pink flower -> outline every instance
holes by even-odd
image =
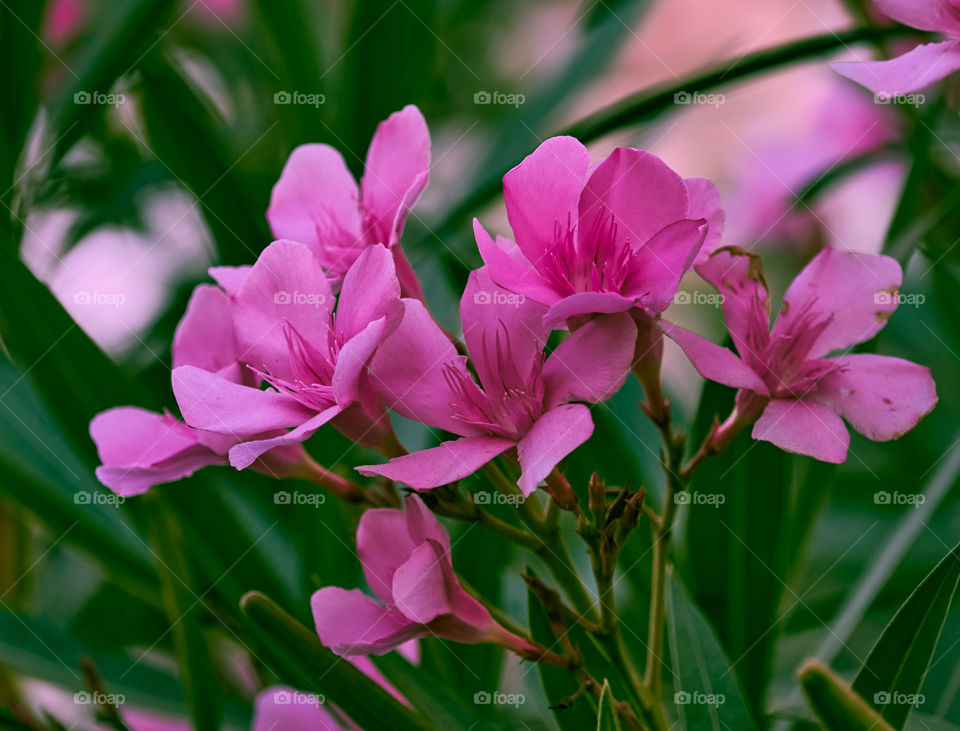
[[[392,509],[374,509],[364,512],[357,530],[357,549],[368,584],[381,604],[359,591],[326,586],[314,593],[311,603],[318,634],[323,644],[339,655],[383,654],[414,638],[430,635],[465,643],[489,642],[498,644],[526,657],[540,657],[542,650],[506,630],[493,620],[488,610],[461,587],[452,569],[449,534],[415,494],[407,499],[406,512]]]
[[[275,237],[299,241],[307,245],[333,280],[338,282],[365,248],[378,243],[388,247],[394,255],[397,273],[405,296],[422,298],[420,286],[398,243],[407,215],[427,183],[430,163],[430,137],[424,118],[415,106],[409,105],[379,125],[368,150],[363,178],[359,190],[340,153],[326,144],[308,144],[297,147],[291,154],[272,192],[267,217]]]
[[[724,297],[724,316],[739,356],[675,325],[661,324],[665,333],[678,343],[703,377],[740,389],[734,414],[720,429],[730,432],[755,421],[752,435],[788,451],[839,464],[846,459],[850,437],[843,419],[859,432],[876,441],[892,440],[913,428],[937,403],[936,387],[927,368],[898,358],[868,354],[842,354],[827,359],[828,354],[870,339],[880,331],[897,306],[902,273],[897,261],[887,256],[823,250],[802,271],[788,289],[780,314],[771,331],[769,324],[770,302],[758,259],[738,248],[723,248],[697,269]]]
[[[266,248],[242,282],[230,281],[234,325],[243,361],[257,374],[253,383],[243,383],[209,368],[186,365],[173,369],[173,388],[186,422],[195,428],[234,438],[238,443],[229,450],[230,464],[242,470],[270,449],[302,443],[329,421],[354,441],[373,447],[392,437],[388,421],[365,372],[375,350],[400,319],[402,307],[391,254],[382,246],[368,246],[347,271],[334,320],[334,298],[327,277],[306,245],[290,241],[276,241]],[[265,391],[257,387],[260,377],[274,388]]]
[[[877,93],[888,97],[916,92],[960,69],[960,10],[954,0],[876,0],[877,7],[886,15],[906,25],[923,30],[941,33],[946,37],[944,41],[920,45],[907,53],[891,60],[872,62],[841,62],[830,65],[835,71]]]
[[[404,416],[462,436],[437,447],[396,458],[383,465],[357,467],[361,473],[382,475],[418,489],[432,488],[464,478],[500,454],[515,448],[522,472],[518,485],[529,496],[560,460],[589,438],[594,427],[588,407],[573,401],[599,402],[615,394],[629,373],[637,328],[627,314],[600,316],[581,326],[548,356],[543,352],[549,330],[543,323],[546,307],[496,288],[486,268],[472,272],[460,304],[465,342],[480,382],[478,386],[467,370],[466,363],[420,302],[407,299],[404,320],[375,357],[370,371],[386,404]]]
[[[630,148],[617,148],[591,172],[588,150],[573,137],[555,137],[548,140],[503,178],[507,215],[517,243],[498,237],[495,243],[476,220],[474,228],[479,250],[495,283],[549,307],[547,322],[558,323],[580,315],[625,312],[639,306],[650,315],[660,314],[674,298],[680,280],[705,242],[712,249],[722,235],[723,215],[715,185],[701,177],[684,180],[653,154]]]
[[[168,414],[161,414],[126,405],[100,413],[91,421],[90,434],[97,446],[102,465],[95,470],[98,480],[118,494],[127,497],[143,493],[153,485],[187,477],[203,466],[227,463],[226,453],[237,441],[232,437],[191,428]],[[185,314],[175,332],[172,348],[174,368],[190,367],[232,383],[254,386],[258,379],[238,362],[239,349],[234,332],[230,298],[216,286],[200,285],[193,292]],[[270,455],[269,463],[261,462],[258,467],[269,474],[287,474],[303,457],[302,449],[298,446],[279,449]],[[226,277],[241,277],[243,273],[222,266],[219,270]]]

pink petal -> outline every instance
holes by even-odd
[[[103,485],[119,495],[129,497],[142,494],[155,485],[179,480],[190,476],[197,470],[207,466],[226,464],[226,457],[198,444],[154,466],[148,467],[117,467],[106,465],[98,466],[95,471],[96,477]]]
[[[193,366],[184,366],[173,370],[172,381],[174,393],[185,421],[196,428],[239,437],[251,436],[277,429],[299,425],[314,415],[313,411],[299,403],[291,396],[271,390],[262,390],[233,383],[217,375]]]
[[[404,514],[406,522],[406,531],[415,545],[428,540],[434,541],[442,547],[448,555],[450,551],[450,540],[449,535],[434,513],[427,508],[420,497],[415,493],[409,495],[406,500],[406,510]]]
[[[850,437],[842,419],[827,407],[807,400],[782,400],[776,399],[769,402],[753,428],[752,434],[753,438],[770,442],[786,451],[813,457],[824,462],[841,463],[846,460]]]
[[[173,366],[192,365],[214,373],[236,363],[237,345],[233,326],[230,299],[221,289],[211,285],[199,285],[193,291],[185,313],[175,331],[172,344]]]
[[[211,277],[226,293],[232,299],[237,295],[245,282],[247,277],[252,269],[252,265],[243,265],[239,266],[216,266],[208,268],[208,273]]]
[[[637,327],[630,314],[598,315],[570,334],[549,356],[544,364],[543,375],[546,394],[545,401],[548,408],[572,401],[585,401],[597,403],[611,397],[620,389],[630,372],[637,336]]]
[[[846,419],[854,429],[875,441],[885,441],[898,438],[915,426],[937,403],[936,387],[928,368],[898,358],[868,354],[854,354],[836,358],[834,362],[837,368],[821,380],[816,395],[816,399]]]
[[[627,312],[637,305],[636,298],[626,297],[613,292],[579,292],[561,299],[551,306],[544,317],[544,325],[556,327],[565,322],[570,318],[592,314],[607,314]]]
[[[503,358],[510,361],[507,367],[520,369],[521,374],[533,367],[538,354],[546,343],[549,331],[542,323],[547,307],[495,286],[486,267],[471,272],[460,302],[460,314],[466,346],[481,382],[485,387],[499,385]]]
[[[360,466],[356,468],[363,476],[380,475],[405,484],[416,490],[430,489],[457,481],[471,475],[488,462],[515,445],[512,440],[491,436],[468,437],[442,443],[437,447],[395,458],[384,464]]]
[[[392,584],[394,574],[399,566],[406,562],[416,545],[422,542],[413,540],[408,533],[406,524],[407,518],[403,512],[393,509],[372,509],[364,512],[358,525],[356,539],[358,552],[368,584],[380,600],[387,604],[393,604]]]
[[[669,225],[657,233],[635,252],[631,268],[631,272],[622,290],[638,297],[643,307],[653,313],[659,313],[666,309],[674,298],[682,278],[692,265],[703,244],[708,228],[705,219],[692,220],[681,220]]]
[[[723,247],[697,266],[698,274],[713,285],[722,296],[724,317],[736,349],[746,361],[752,363],[760,359],[760,354],[770,341],[770,301],[759,258],[739,248]]]
[[[431,541],[427,541],[414,548],[407,561],[398,567],[393,577],[392,592],[395,606],[410,620],[425,625],[440,615],[449,613],[453,610],[447,596],[448,592],[443,566],[447,559],[444,555],[440,546]]]
[[[743,388],[762,395],[768,395],[768,389],[759,375],[755,372],[731,351],[715,344],[698,335],[666,321],[661,321],[659,326],[662,331],[679,345],[691,363],[704,378],[738,389]]]
[[[831,64],[831,68],[838,73],[885,97],[909,94],[919,91],[960,69],[960,42],[953,40],[920,45],[907,53],[889,60],[869,62],[840,62]]]
[[[342,340],[348,340],[366,328],[371,322],[389,316],[393,327],[399,321],[402,311],[400,301],[400,289],[395,270],[393,257],[387,249],[378,244],[367,247],[347,273],[344,279],[338,300],[335,331]]]
[[[508,290],[522,294],[534,301],[549,306],[561,298],[561,294],[545,279],[541,275],[526,258],[515,244],[507,239],[498,236],[495,243],[476,218],[474,221],[474,231],[480,254],[494,282]]]
[[[830,324],[820,336],[809,353],[808,358],[816,358],[836,349],[844,348],[870,339],[882,329],[897,306],[897,297],[889,294],[898,290],[902,280],[902,272],[898,262],[889,256],[838,251],[834,249],[825,249],[818,254],[801,272],[787,290],[782,311],[773,329],[773,337],[791,332],[797,317],[810,317],[817,321],[832,318]]]
[[[589,409],[581,404],[568,404],[559,406],[543,414],[532,426],[518,444],[518,456],[522,472],[518,485],[525,496],[531,495],[541,481],[545,479],[559,462],[587,440],[592,435],[594,427]]]
[[[383,340],[387,321],[385,317],[369,324],[361,331],[343,345],[338,355],[334,374],[332,380],[333,394],[338,404],[343,408],[361,400],[361,381],[366,377],[368,365],[377,348]]]
[[[275,448],[286,447],[306,441],[320,428],[341,412],[341,407],[333,406],[312,416],[296,427],[282,435],[270,438],[243,442],[230,449],[229,456],[230,464],[237,469],[245,469],[256,461],[261,455]]]
[[[518,246],[530,262],[536,264],[556,239],[558,225],[562,230],[576,223],[578,202],[587,177],[590,161],[586,148],[577,140],[571,137],[562,136],[548,139],[518,165],[505,175],[503,180],[504,196],[508,219]]]
[[[950,0],[875,0],[878,9],[887,16],[906,25],[928,31],[954,33],[960,32],[960,18],[958,18],[955,6]]]
[[[359,590],[346,590],[334,587],[325,587],[314,593],[311,599],[311,606],[318,635],[323,644],[339,655],[353,655],[382,654],[396,648],[403,643],[424,633],[420,626],[411,622],[399,611],[378,605]]]
[[[451,388],[443,372],[446,364],[468,378],[464,359],[426,310],[421,301],[404,299],[405,309],[403,318],[396,331],[381,344],[371,363],[371,381],[388,407],[408,418],[455,433],[469,435],[481,433],[455,419],[450,405],[460,398]]]
[[[304,144],[293,150],[272,192],[267,218],[276,239],[288,239],[308,245],[324,266],[337,272],[344,272],[352,261],[340,261],[343,250],[358,253],[357,246],[361,236],[359,204],[357,185],[339,153],[327,144]]]
[[[251,731],[342,731],[343,727],[323,706],[309,703],[310,695],[290,687],[273,685],[258,693],[254,701],[254,710]],[[139,731],[139,727],[133,727],[135,731]]]
[[[106,465],[122,467],[149,467],[197,444],[197,437],[192,429],[167,414],[160,414],[135,407],[117,407],[97,414],[90,424],[90,434],[96,445],[101,462]]]
[[[679,220],[688,218],[689,196],[683,180],[661,160],[651,153],[631,148],[616,148],[590,175],[579,202],[578,238],[582,240],[607,225],[607,217],[612,215],[617,225],[616,237],[620,241],[627,241],[634,250],[648,241],[658,232]]]
[[[684,180],[689,196],[689,210],[686,218],[695,219],[705,219],[708,224],[708,232],[697,258],[700,261],[721,245],[726,217],[716,185],[708,178],[692,177]]]
[[[282,323],[287,320],[300,333],[321,342],[330,326],[330,314],[334,305],[333,295],[328,281],[317,260],[305,245],[292,241],[276,241],[269,245],[260,255],[236,299],[234,307],[234,323],[240,347],[240,360],[285,380],[292,380],[289,346]]]
[[[427,183],[430,164],[430,137],[426,122],[416,106],[408,105],[380,123],[368,150],[362,184],[362,201],[365,214],[371,219],[367,224],[372,227],[372,238],[369,242],[392,246],[400,237],[407,215]]]

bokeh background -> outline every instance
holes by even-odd
[[[729,496],[723,507],[691,506],[682,524],[677,568],[719,633],[755,707],[791,717],[803,706],[792,675],[802,658],[825,652],[840,671],[854,672],[894,611],[960,535],[955,483],[960,472],[958,265],[958,113],[950,81],[914,107],[885,104],[830,71],[827,60],[871,58],[898,43],[838,45],[831,53],[705,90],[682,87],[706,68],[732,66],[762,49],[884,21],[858,0],[461,1],[5,0],[0,5],[3,101],[0,320],[0,706],[46,708],[73,729],[93,726],[72,695],[85,687],[79,658],[91,657],[108,687],[124,693],[143,730],[153,717],[184,717],[186,697],[169,618],[159,598],[165,556],[154,541],[153,502],[106,503],[92,473],[97,458],[85,428],[95,412],[121,403],[171,410],[169,342],[190,292],[212,264],[250,264],[271,239],[264,215],[271,187],[296,144],[324,141],[340,149],[357,176],[376,123],[408,103],[418,104],[430,126],[434,150],[430,184],[408,223],[403,244],[443,325],[457,329],[457,300],[468,271],[479,265],[470,223],[478,215],[492,232],[508,233],[498,189],[500,177],[543,139],[646,89],[675,87],[688,94],[589,143],[595,160],[621,144],[652,150],[683,175],[715,179],[727,212],[726,242],[761,252],[776,301],[790,279],[821,246],[892,254],[905,268],[904,294],[913,295],[869,348],[917,361],[932,368],[941,404],[915,431],[896,443],[878,444],[854,436],[849,461],[838,469],[744,445],[716,461],[697,489]],[[214,680],[226,724],[248,725],[250,698],[265,674],[245,653],[235,603],[250,588],[267,592],[309,624],[308,596],[319,584],[356,585],[361,581],[350,532],[356,517],[332,502],[316,508],[275,505],[268,479],[213,469],[159,490],[173,541],[183,551],[189,610],[218,665],[234,670]],[[599,463],[611,482],[658,490],[657,436],[636,405],[640,389],[632,385],[597,412],[598,432],[570,467],[583,478]],[[490,648],[445,645],[423,642],[422,664],[470,694],[483,690],[518,688],[528,699],[516,712],[528,728],[553,726],[537,677]],[[463,576],[523,621],[527,595],[518,577],[528,559],[478,533],[464,536],[454,560]],[[960,724],[960,611],[949,615],[913,722],[934,730],[933,716]],[[668,348],[663,376],[681,422],[700,432],[730,394],[703,385],[678,352]],[[646,627],[647,545],[639,535],[629,549],[621,605],[628,626]],[[325,465],[357,464],[360,452],[332,431],[310,442],[309,449]],[[676,304],[667,316],[719,338],[723,332],[717,308]],[[430,435],[402,424],[408,445],[426,444]],[[707,291],[692,274],[684,291]]]

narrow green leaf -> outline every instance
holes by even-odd
[[[918,705],[917,697],[930,662],[935,650],[960,579],[960,545],[957,545],[926,577],[899,609],[874,646],[853,683],[853,689],[870,702],[895,729],[902,729],[913,707]]]
[[[608,679],[604,679],[603,686],[599,703],[599,709],[597,721],[597,731],[621,731],[622,728],[615,708],[613,704],[612,695]]]
[[[828,731],[893,731],[891,726],[884,721],[869,704],[838,676],[822,663],[816,660],[807,660],[798,672],[798,678],[812,708]]]
[[[737,675],[726,656],[715,632],[701,612],[693,603],[671,570],[668,575],[667,606],[667,623],[674,680],[674,701],[682,728],[688,731],[724,731],[732,728],[744,731],[758,728],[740,689]]]
[[[217,676],[207,640],[204,633],[201,618],[205,605],[195,588],[187,561],[180,548],[185,544],[176,518],[157,494],[150,494],[142,499],[149,501],[148,512],[150,520],[149,540],[156,556],[157,571],[160,578],[162,602],[170,624],[174,647],[193,725],[197,731],[215,731],[219,729],[221,712],[220,703],[222,693],[216,681]]]
[[[264,595],[252,591],[241,600],[241,608],[248,621],[251,642],[259,648],[258,652],[283,682],[303,690],[323,693],[327,701],[333,703],[362,728],[377,729],[389,728],[399,731],[413,731],[436,728],[423,715],[401,704],[380,686],[351,664],[333,653],[321,644],[318,637]]]

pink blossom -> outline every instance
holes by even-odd
[[[371,365],[372,376],[386,404],[402,415],[463,437],[429,449],[400,457],[382,465],[357,467],[360,473],[382,475],[420,490],[440,486],[466,477],[502,453],[515,449],[522,473],[518,483],[524,495],[530,495],[564,457],[589,438],[594,427],[589,409],[575,400],[597,403],[615,394],[630,371],[637,326],[626,313],[599,316],[576,330],[547,357],[543,351],[550,330],[542,322],[548,308],[496,287],[486,267],[472,272],[460,303],[464,340],[479,379],[479,386],[467,370],[466,357],[460,355],[419,301],[407,300],[403,321],[377,354]]]
[[[161,414],[130,406],[107,410],[91,420],[90,433],[97,446],[102,465],[95,470],[98,479],[117,494],[131,496],[143,493],[153,485],[187,477],[204,466],[227,463],[227,452],[236,442],[235,438],[191,428],[168,414]],[[193,292],[185,314],[175,332],[172,348],[174,368],[190,367],[235,384],[254,386],[258,378],[238,363],[239,349],[234,332],[230,298],[216,286],[200,285]],[[303,457],[302,447],[286,447],[271,454],[268,462],[260,462],[257,467],[271,474],[287,474]],[[220,267],[227,279],[233,271],[226,267]]]
[[[275,237],[300,241],[309,247],[332,279],[338,282],[365,248],[379,243],[389,248],[394,255],[397,273],[405,296],[422,298],[420,286],[398,243],[408,214],[427,183],[430,163],[430,137],[424,118],[416,106],[408,105],[379,125],[367,153],[364,175],[359,188],[339,152],[326,144],[302,144],[292,152],[272,193],[267,217]]]
[[[859,432],[876,441],[894,440],[914,427],[937,403],[936,387],[927,368],[899,358],[869,354],[847,354],[848,349],[877,335],[897,307],[902,274],[899,264],[888,256],[824,249],[803,269],[785,294],[783,307],[771,331],[769,320],[770,301],[757,258],[738,248],[723,248],[697,270],[724,295],[723,314],[739,356],[677,326],[664,323],[661,329],[678,343],[703,377],[739,389],[734,414],[719,430],[732,432],[754,421],[752,437],[770,442],[785,450],[837,464],[846,460],[850,437],[843,419]],[[829,359],[826,355],[839,350],[846,351]]]
[[[538,648],[508,631],[495,622],[486,608],[461,587],[452,569],[449,535],[437,519],[423,504],[418,496],[412,494],[407,500],[405,512],[393,509],[371,509],[362,514],[357,533],[357,548],[367,582],[381,604],[359,590],[325,587],[314,593],[311,602],[318,635],[324,644],[340,655],[383,654],[414,638],[430,635],[465,643],[489,642],[499,644],[526,657],[539,657]]]
[[[257,375],[253,383],[239,382],[224,373],[190,364],[175,368],[172,379],[175,396],[188,425],[240,441],[229,450],[230,464],[242,470],[270,449],[300,444],[329,421],[354,441],[374,447],[393,437],[388,421],[365,372],[375,350],[400,319],[402,309],[392,256],[383,246],[367,246],[345,275],[335,319],[333,313],[335,301],[327,278],[311,251],[302,243],[278,240],[266,248],[242,282],[228,281],[234,293],[232,306],[234,325],[243,362]],[[274,387],[263,391],[256,385],[261,378]]]
[[[631,148],[617,148],[590,172],[589,152],[573,137],[556,137],[547,140],[503,178],[507,215],[517,243],[498,236],[495,242],[476,220],[474,228],[479,250],[495,283],[549,307],[546,321],[556,323],[587,314],[625,312],[639,307],[649,315],[659,315],[671,302],[682,278],[705,242],[710,249],[718,243],[722,233],[723,215],[715,185],[703,178],[682,179],[655,155]]]
[[[912,50],[898,57],[889,60],[872,62],[842,62],[832,64],[832,69],[878,94],[890,96],[914,93],[944,78],[960,68],[960,12],[954,0],[876,0],[877,7],[889,17],[909,26],[942,34],[947,40],[917,46]]]

